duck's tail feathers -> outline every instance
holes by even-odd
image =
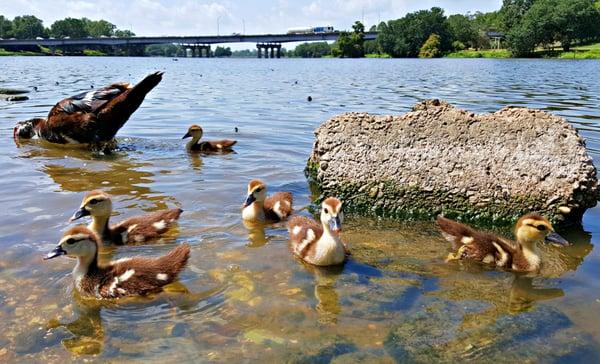
[[[178,275],[185,267],[189,259],[191,249],[189,244],[183,244],[178,246],[173,249],[166,255],[160,258],[158,266],[159,266],[174,279],[178,276]]]
[[[444,217],[441,215],[437,217],[436,221],[441,231],[442,236],[447,240],[453,244],[455,248],[468,243],[473,240],[474,233],[472,229],[465,225],[460,223]]]
[[[129,118],[139,107],[148,93],[161,82],[163,73],[158,71],[147,76],[137,84],[109,102],[98,115],[98,121],[103,124],[101,128],[102,132],[101,139],[106,140],[112,139]]]

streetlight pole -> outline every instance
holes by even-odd
[[[245,19],[242,19],[243,29],[243,30],[242,34],[245,35]]]
[[[219,24],[221,16],[219,15],[217,18],[217,36],[221,35],[220,34],[220,22]]]

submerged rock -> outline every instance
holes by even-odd
[[[401,218],[412,217],[430,217],[443,213],[447,216],[482,222],[511,223],[524,213],[535,211],[542,213],[556,223],[579,223],[585,210],[596,205],[600,192],[592,159],[587,153],[584,141],[566,120],[539,110],[506,107],[492,114],[474,114],[438,100],[429,100],[417,104],[411,112],[398,116],[377,116],[364,113],[347,113],[331,118],[316,130],[316,138],[306,171],[308,176],[317,184],[323,195],[336,195],[342,199],[346,210],[363,214]]]

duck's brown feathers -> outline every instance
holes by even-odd
[[[238,142],[234,140],[230,140],[224,139],[223,140],[207,141],[202,141],[192,145],[189,149],[193,151],[208,152],[218,152],[231,151],[232,147]]]
[[[265,216],[267,220],[274,221],[280,221],[286,219],[292,213],[293,197],[290,192],[277,192],[272,195],[266,198],[264,202],[264,206]]]
[[[46,120],[36,123],[36,134],[41,138],[54,143],[93,143],[111,140],[130,117],[142,103],[147,93],[151,91],[162,79],[162,72],[156,72],[149,75],[134,87],[130,88],[125,83],[118,83],[99,89],[72,96],[57,103],[50,111]]]
[[[519,245],[489,233],[478,231],[470,227],[455,221],[439,216],[437,216],[437,223],[444,237],[453,244],[453,248],[459,251],[460,255],[455,258],[462,259],[468,259],[486,263],[493,263],[499,267],[512,268],[516,270],[526,270],[529,265],[523,256],[522,249]]]
[[[99,266],[93,262],[81,280],[78,287],[81,293],[99,298],[116,298],[134,295],[145,295],[161,291],[163,286],[173,282],[186,265],[190,254],[190,245],[184,244],[172,249],[167,255],[157,258],[148,258],[138,257],[121,259],[104,266]]]
[[[104,239],[108,238],[112,243],[120,245],[127,244],[142,243],[148,241],[157,239],[172,227],[174,222],[179,218],[183,210],[178,208],[163,210],[143,215],[131,217],[108,228],[109,233],[107,237],[103,237]]]
[[[310,260],[315,257],[316,251],[316,242],[320,239],[323,234],[323,228],[320,223],[315,220],[314,219],[302,216],[295,216],[288,221],[288,229],[290,240],[290,248],[295,255],[305,260]]]

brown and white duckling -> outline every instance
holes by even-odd
[[[211,141],[205,141],[199,142],[202,137],[203,133],[202,128],[198,125],[193,125],[189,127],[188,132],[181,138],[184,139],[191,137],[192,139],[186,144],[186,148],[191,151],[210,152],[227,152],[232,151],[232,147],[238,142],[234,140],[227,140],[227,139]]]
[[[261,180],[253,180],[249,182],[247,189],[247,197],[242,207],[242,218],[246,221],[263,223],[266,222],[277,222],[286,219],[292,213],[293,195],[289,192],[277,192],[267,198],[267,187]]]
[[[132,217],[112,226],[109,225],[109,221],[112,211],[112,204],[110,195],[100,190],[94,190],[85,195],[80,207],[71,218],[70,222],[86,216],[92,216],[92,222],[87,226],[105,242],[119,245],[135,243],[141,243],[159,238],[163,234],[168,231],[171,226],[179,217],[183,210],[177,208],[157,211],[152,213]]]
[[[133,257],[120,259],[105,265],[98,265],[98,251],[99,239],[95,233],[83,226],[76,226],[67,231],[54,249],[43,258],[47,260],[63,255],[77,258],[77,263],[73,271],[76,289],[83,295],[101,299],[116,298],[135,295],[144,295],[161,291],[163,286],[173,282],[186,265],[190,254],[190,246],[186,244],[177,246],[164,256],[156,258]]]
[[[288,224],[288,229],[290,237],[290,246],[294,254],[305,261],[311,264],[321,266],[326,266],[339,264],[343,262],[349,253],[347,248],[341,240],[339,235],[343,218],[342,205],[341,201],[333,197],[329,197],[322,202],[322,207],[320,216],[321,224],[311,218],[300,216],[296,216],[291,219]]]
[[[538,271],[541,265],[541,261],[536,244],[545,240],[565,246],[569,244],[566,240],[556,233],[548,220],[537,214],[527,214],[520,218],[515,227],[514,233],[516,238],[515,242],[504,239],[493,234],[477,231],[468,226],[438,215],[437,223],[444,237],[453,244],[454,249],[457,249],[457,253],[449,255],[447,260],[469,259],[517,271],[527,272]]]

